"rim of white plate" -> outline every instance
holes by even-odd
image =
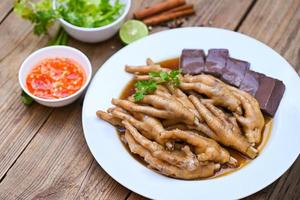
[[[190,27],[170,30],[157,33],[137,41],[121,49],[105,62],[97,72],[92,81],[86,94],[83,106],[82,117],[83,128],[85,137],[92,154],[100,165],[111,177],[124,186],[133,191],[149,198],[160,199],[172,198],[179,199],[183,197],[188,198],[216,198],[231,199],[242,198],[252,194],[262,189],[270,184],[278,178],[289,168],[299,155],[300,150],[299,146],[295,145],[300,138],[290,125],[296,124],[299,119],[300,109],[298,103],[300,99],[299,95],[292,98],[289,97],[299,91],[300,79],[294,70],[285,59],[269,47],[262,43],[248,36],[235,32],[223,29],[199,27]],[[214,179],[191,181],[178,180],[158,175],[157,173],[147,169],[131,157],[122,145],[123,152],[115,152],[115,149],[109,149],[110,156],[104,154],[109,151],[97,143],[108,141],[119,137],[106,132],[115,132],[113,128],[99,120],[95,122],[97,126],[101,125],[106,131],[101,137],[106,141],[95,141],[100,134],[90,130],[91,126],[91,121],[96,119],[95,112],[99,107],[93,107],[95,102],[90,101],[93,95],[92,93],[97,83],[100,79],[110,80],[105,73],[118,70],[111,67],[120,68],[125,67],[113,65],[129,58],[126,54],[131,51],[143,56],[136,56],[134,61],[124,64],[144,64],[141,60],[145,58],[145,49],[149,49],[148,56],[152,57],[160,51],[164,51],[164,48],[160,48],[156,53],[152,51],[157,43],[160,45],[168,44],[175,49],[168,50],[166,47],[166,58],[172,56],[179,56],[179,48],[203,48],[207,50],[209,48],[228,48],[235,58],[244,59],[254,64],[253,68],[257,71],[259,71],[276,78],[281,78],[286,85],[286,91],[283,98],[274,120],[273,128],[270,139],[264,149],[259,156],[248,165],[237,171],[229,175]],[[280,69],[269,68],[255,65],[256,64],[269,57],[270,64],[279,65],[279,67],[284,67],[284,71]],[[210,36],[208,40],[214,39],[212,46],[204,46],[208,44],[200,37],[204,35]],[[121,142],[113,140],[115,142],[108,144],[114,147],[120,148]],[[278,151],[286,141],[290,147],[284,151]],[[118,74],[118,77],[129,79],[129,74]],[[94,117],[89,116],[89,109],[94,109]],[[231,47],[227,40],[239,43]],[[292,129],[292,131],[278,132],[284,130],[283,125],[287,129]],[[120,171],[120,167],[125,167],[126,165],[130,168]],[[119,97],[117,91],[110,91],[109,92],[116,93],[114,97]],[[143,176],[144,180],[136,177],[131,175]],[[117,156],[117,163],[111,160],[116,158],[113,156]],[[247,49],[248,53],[240,51],[242,49]],[[188,44],[180,46],[184,41]],[[265,55],[257,55],[262,51]],[[178,42],[177,47],[173,39]],[[151,182],[154,180],[159,180],[159,182]],[[93,101],[101,101],[101,99],[97,99]],[[122,81],[116,79],[114,82]],[[287,121],[286,112],[289,118]],[[202,40],[202,44],[197,44]],[[230,190],[230,188],[235,188],[235,190]],[[199,41],[193,40],[199,38]],[[254,47],[258,49],[250,49]],[[273,156],[269,156],[270,152]],[[134,172],[130,171],[134,168]]]

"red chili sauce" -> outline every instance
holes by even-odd
[[[27,76],[26,81],[26,86],[30,93],[38,97],[46,99],[57,99],[66,97],[71,95],[76,92],[82,87],[85,82],[85,75],[84,71],[80,65],[75,61],[71,59],[67,58],[48,58],[43,60],[35,66]]]

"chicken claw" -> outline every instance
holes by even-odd
[[[243,109],[244,109],[244,116],[239,115],[235,113],[234,114],[238,122],[242,127],[249,142],[253,144],[257,144],[261,141],[262,131],[265,123],[263,115],[260,109],[259,103],[258,103],[256,99],[249,94],[243,91],[237,89],[233,87],[230,87],[230,88],[235,96],[241,101]]]
[[[177,100],[173,99],[166,98],[158,95],[146,95],[141,102],[141,103],[146,104],[150,104],[151,106],[144,105],[140,105],[127,100],[113,99],[112,98],[112,103],[115,105],[120,107],[130,112],[140,112],[145,114],[151,116],[164,119],[172,119],[179,120],[187,124],[193,124],[198,120],[193,112],[186,108],[179,102]]]
[[[215,105],[224,107],[225,108],[233,112],[240,114],[242,113],[242,110],[240,106],[241,102],[236,98],[226,86],[224,83],[213,77],[209,75],[202,74],[195,76],[191,76],[187,75],[181,78],[180,88],[183,90],[192,90],[205,95],[209,97],[211,102]]]
[[[114,110],[113,112],[112,110],[112,115],[117,118],[121,120],[125,120],[129,122],[134,125],[137,129],[143,133],[143,135],[149,139],[154,140],[160,144],[164,144],[160,141],[160,138],[161,132],[165,131],[160,121],[152,117],[139,113],[135,113],[134,116],[135,114],[138,118],[138,119],[128,114],[120,112],[121,111]]]
[[[194,113],[199,120],[199,121],[203,121],[201,117],[196,109],[193,104],[185,93],[180,89],[171,85],[167,84],[167,87],[172,94],[172,95],[176,97],[178,101],[180,101],[182,104],[184,106],[190,110],[190,111]]]
[[[198,98],[192,95],[189,97],[194,104],[200,114],[204,119],[209,127],[215,134],[217,138],[213,138],[222,144],[233,148],[253,159],[257,156],[258,152],[247,140],[242,134],[235,120],[235,118],[231,117],[227,117],[222,111],[210,103],[206,103],[202,104]]]
[[[126,65],[125,67],[125,71],[130,73],[139,74],[146,74],[146,75],[150,72],[155,71],[159,72],[160,71],[170,71],[170,69],[164,68],[162,68],[159,64],[155,64],[152,60],[148,58],[146,61],[146,64],[148,65],[140,66],[130,66]]]
[[[195,154],[193,154],[190,150],[188,146],[184,147],[181,152],[169,151],[165,150],[163,146],[157,143],[146,138],[138,132],[138,130],[132,125],[127,121],[123,121],[122,123],[123,123],[126,129],[133,137],[138,143],[146,149],[155,157],[168,163],[176,166],[180,168],[186,169],[192,171],[196,169],[199,165],[200,164]]]
[[[192,179],[203,178],[211,176],[215,173],[214,172],[220,169],[220,164],[208,163],[207,164],[198,166],[196,169],[191,171],[186,169],[182,169],[180,168],[163,161],[155,157],[145,148],[135,141],[131,134],[127,130],[125,133],[125,138],[128,144],[129,148],[131,152],[137,154],[143,158],[149,164],[148,167],[157,170],[159,173],[172,177],[184,179]]]
[[[97,117],[105,121],[106,121],[114,126],[123,126],[121,122],[122,120],[119,119],[115,117],[112,114],[99,110],[96,113]]]
[[[234,158],[230,157],[230,155],[228,151],[221,147],[218,143],[213,140],[200,135],[194,132],[190,131],[184,131],[177,129],[169,131],[167,131],[163,132],[161,136],[161,140],[165,141],[174,140],[178,140],[183,141],[191,145],[195,148],[195,152],[197,156],[200,161],[213,161],[219,163],[227,163],[234,166],[237,166],[237,162]]]

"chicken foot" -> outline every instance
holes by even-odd
[[[166,141],[172,140],[176,140],[183,141],[195,147],[195,152],[197,155],[198,160],[203,161],[211,161],[219,163],[228,163],[228,164],[233,166],[237,166],[237,160],[230,156],[229,152],[223,148],[216,142],[213,140],[200,135],[194,132],[190,131],[184,131],[177,129],[169,131],[167,131],[163,132],[161,136],[161,140]]]
[[[256,99],[249,94],[243,91],[237,89],[233,87],[230,87],[230,89],[236,97],[237,98],[241,101],[243,110],[244,110],[244,115],[239,115],[235,113],[234,114],[239,124],[241,125],[246,137],[250,143],[254,144],[253,145],[257,144],[261,141],[262,131],[265,123],[263,114],[261,112],[259,104]]]
[[[140,105],[127,100],[113,99],[112,98],[112,103],[115,105],[120,107],[130,112],[140,112],[145,114],[151,116],[164,119],[172,119],[179,120],[187,124],[193,124],[198,120],[193,112],[183,106],[181,103],[174,99],[167,98],[157,95],[146,95],[141,102],[141,103],[150,105],[151,106],[144,105]]]
[[[159,64],[155,64],[149,57],[146,61],[146,65],[142,66],[130,66],[126,65],[125,67],[125,71],[130,73],[139,74],[148,74],[149,72],[153,72],[153,71],[157,72],[162,71],[170,71],[170,69],[166,68],[162,68]]]
[[[126,129],[133,137],[138,143],[146,149],[155,157],[161,160],[177,167],[191,171],[195,170],[200,164],[195,154],[193,154],[187,145],[182,148],[180,152],[172,151],[168,151],[161,145],[157,143],[146,138],[141,134],[138,131],[132,124],[127,121],[122,121]]]
[[[209,128],[213,131],[215,135],[213,139],[214,139],[224,145],[235,149],[253,159],[257,156],[258,152],[247,140],[241,133],[241,132],[234,117],[228,117],[218,108],[211,104],[206,102],[203,105],[198,98],[192,95],[189,97],[196,107],[200,114],[206,122]]]
[[[187,75],[181,78],[181,82],[179,87],[183,90],[192,90],[201,94],[203,94],[210,98],[211,103],[215,105],[223,107],[233,112],[240,114],[242,113],[242,111],[241,106],[240,108],[241,103],[231,92],[226,86],[224,83],[213,77],[209,75],[200,74],[200,75],[195,76],[191,76]]]
[[[148,150],[137,143],[129,132],[130,131],[126,131],[125,134],[125,140],[127,141],[129,148],[131,152],[137,154],[143,158],[148,163],[148,167],[157,170],[158,172],[167,176],[184,179],[192,179],[203,178],[211,176],[220,168],[220,164],[209,163],[204,165],[201,165],[196,169],[192,171],[186,169],[182,169],[158,159],[151,154]]]

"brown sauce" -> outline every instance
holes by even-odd
[[[225,176],[242,168],[251,162],[252,160],[239,152],[230,148],[226,147],[225,147],[230,153],[232,157],[233,157],[238,161],[239,165],[238,167],[234,168],[226,167],[228,168],[223,168],[217,172],[216,172],[214,176],[207,178],[210,179]],[[268,117],[269,116],[264,116],[265,118],[265,125],[263,130],[261,143],[257,146],[257,151],[258,149],[259,153],[263,150],[271,134],[272,126],[273,122],[272,118]],[[135,93],[134,86],[134,85],[136,81],[132,79],[127,84],[124,88],[119,98],[121,99],[125,99]],[[172,58],[174,59],[170,59],[163,61],[159,62],[159,64],[163,67],[173,69],[178,69],[179,63],[179,58]],[[137,155],[131,153],[127,145],[124,145],[127,150],[136,160],[144,165],[147,165],[141,157]]]

